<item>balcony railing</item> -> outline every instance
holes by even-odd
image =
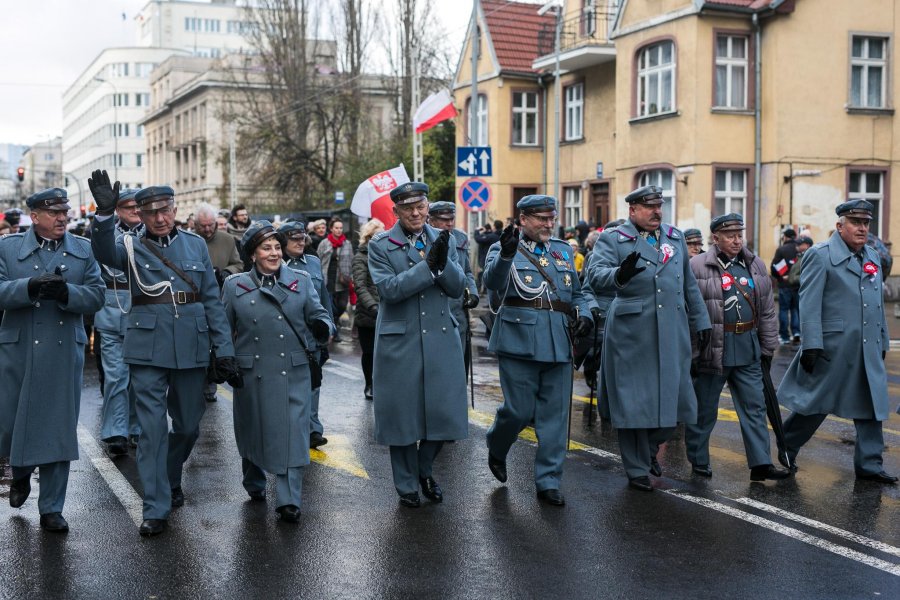
[[[581,14],[563,21],[560,34],[560,51],[563,52],[584,46],[613,45],[608,36],[611,32],[616,12],[602,9],[598,7],[584,7]],[[538,34],[538,56],[544,56],[555,53],[556,23],[543,25]]]

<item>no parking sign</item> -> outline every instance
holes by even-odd
[[[485,210],[492,197],[491,189],[487,182],[479,178],[469,178],[462,185],[459,192],[459,199],[465,209],[471,212],[479,212]]]

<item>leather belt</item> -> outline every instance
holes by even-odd
[[[145,295],[135,296],[132,299],[132,305],[136,306],[158,304],[173,304],[173,296],[168,293],[164,293],[158,296],[149,296]],[[174,304],[180,305],[198,302],[200,301],[193,292],[177,291],[174,294]]]
[[[571,305],[566,302],[553,300],[549,301],[545,298],[541,297],[531,300],[527,300],[516,297],[508,297],[503,300],[503,305],[515,307],[526,308],[541,310],[552,310],[568,314],[571,310]]]
[[[728,333],[742,334],[751,331],[756,326],[755,319],[748,322],[724,323],[724,331]]]
[[[128,284],[121,282],[116,283],[110,282],[106,282],[106,288],[110,290],[122,291],[128,289]]]

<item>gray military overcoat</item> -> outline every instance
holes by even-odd
[[[381,444],[402,446],[412,444],[419,440],[454,440],[467,438],[466,378],[457,321],[451,313],[448,299],[462,296],[465,280],[457,261],[455,244],[449,243],[447,265],[435,279],[426,262],[409,242],[399,222],[394,227],[375,236],[369,243],[369,270],[380,296],[375,342],[373,384],[376,441]],[[426,224],[426,256],[440,232]]]
[[[881,352],[889,349],[889,339],[884,311],[882,274],[878,252],[867,246],[863,246],[864,256],[862,266],[836,231],[829,240],[815,245],[804,253],[801,275],[800,308],[802,349],[823,349],[828,360],[819,359],[810,375],[799,366],[800,351],[796,354],[778,389],[779,402],[799,414],[833,414],[843,418],[887,420],[889,416],[887,376]]]
[[[223,301],[228,322],[234,332],[236,357],[244,378],[244,387],[234,390],[234,425],[239,454],[269,473],[284,474],[288,468],[309,464],[309,418],[311,395],[309,363],[305,350],[294,331],[303,336],[307,347],[312,336],[307,324],[317,319],[332,324],[329,312],[323,308],[308,274],[282,266],[275,288],[259,287],[248,272],[228,277],[223,287]]]
[[[710,328],[710,319],[689,264],[689,255],[681,231],[669,225],[661,224],[660,251],[641,238],[631,220],[616,228],[604,230],[594,248],[588,279],[596,294],[613,293],[617,295],[610,305],[605,328],[602,364],[601,401],[608,403],[613,424],[617,428],[650,428],[673,427],[679,422],[696,423],[696,399],[690,375],[691,353],[691,332]],[[616,287],[615,276],[621,262],[635,249],[641,254],[637,265],[647,267],[623,287]]]
[[[33,231],[8,235],[0,239],[0,310],[5,311],[0,329],[0,419],[0,456],[8,456],[12,466],[28,466],[78,459],[77,429],[86,339],[82,315],[95,313],[103,305],[105,287],[101,278],[99,266],[91,253],[88,240],[67,233],[45,267],[39,255],[41,251]],[[58,266],[68,284],[68,302],[64,306],[55,300],[30,300],[27,289],[30,277],[54,272]]]

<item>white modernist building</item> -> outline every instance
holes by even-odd
[[[241,33],[246,30],[245,11],[232,0],[201,2],[178,0],[150,0],[135,18],[137,46],[105,49],[80,75],[63,95],[63,170],[71,175],[68,190],[72,204],[91,206],[86,180],[94,169],[105,169],[126,187],[170,183],[163,181],[146,182],[145,158],[146,144],[141,123],[150,106],[150,72],[167,58],[176,55],[213,57],[246,50],[249,46]],[[73,176],[83,184],[81,192],[72,180]]]

